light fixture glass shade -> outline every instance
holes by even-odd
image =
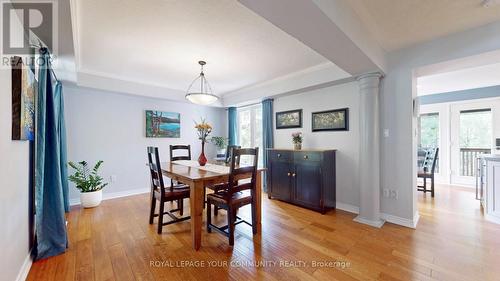
[[[218,97],[212,94],[202,93],[188,93],[185,97],[187,98],[186,99],[193,103],[201,105],[208,105],[218,100]]]
[[[218,96],[213,93],[210,85],[206,79],[203,70],[203,66],[207,63],[203,61],[198,61],[201,66],[201,72],[199,76],[192,82],[187,91],[185,98],[191,102],[197,104],[203,105],[207,105],[213,103],[218,100]]]

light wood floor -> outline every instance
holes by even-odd
[[[252,237],[250,227],[242,224],[237,227],[234,249],[229,247],[227,238],[217,233],[208,234],[204,228],[201,251],[197,252],[192,251],[189,222],[183,222],[165,227],[162,235],[156,235],[156,225],[148,225],[148,195],[141,195],[106,201],[99,207],[92,209],[74,208],[68,215],[70,247],[65,254],[33,263],[28,280],[258,280],[500,280],[500,226],[483,221],[479,205],[470,189],[437,186],[435,198],[419,193],[420,221],[416,230],[410,229],[387,223],[380,230],[352,222],[355,215],[339,210],[330,212],[324,215],[263,197],[262,235]],[[338,261],[331,267],[313,267],[313,261]],[[268,267],[254,267],[245,262],[267,262]],[[243,210],[240,215],[245,216],[249,210]],[[208,264],[214,260],[218,264]],[[269,262],[278,262],[274,266]]]

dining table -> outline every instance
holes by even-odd
[[[180,160],[176,161],[161,163],[161,168],[163,175],[176,181],[190,186],[190,214],[192,245],[195,250],[199,250],[201,246],[202,218],[205,201],[204,194],[205,187],[216,184],[228,182],[230,173],[230,167],[226,164],[217,163],[217,164],[208,163],[204,166],[199,166],[198,161],[188,160]],[[261,211],[262,189],[262,173],[267,169],[258,167],[257,171],[255,196],[253,198],[256,210],[257,233],[261,233]]]

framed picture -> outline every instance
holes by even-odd
[[[276,129],[298,128],[302,128],[302,109],[296,109],[298,110],[294,110],[279,112],[276,113]]]
[[[151,138],[180,138],[180,113],[146,110],[145,114],[146,116],[146,137]]]
[[[348,131],[349,129],[348,125],[349,125],[349,108],[342,108],[344,109],[339,109],[317,112],[312,112],[312,132],[319,131]]]
[[[24,63],[21,57],[11,57],[12,85],[12,140],[34,140],[34,129],[35,99],[37,88],[37,82],[35,78],[34,70]]]

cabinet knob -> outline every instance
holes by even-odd
[[[294,173],[293,172],[292,177],[295,177],[297,175]]]
[[[304,159],[308,159],[308,155],[304,155],[303,159],[304,157]]]
[[[286,174],[289,176],[291,176],[291,173],[289,172]]]
[[[281,154],[278,153],[277,156],[279,159],[281,156]]]

